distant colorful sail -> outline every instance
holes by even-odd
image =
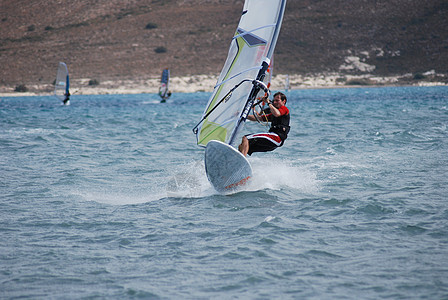
[[[159,91],[159,95],[162,99],[163,101],[167,99],[171,96],[171,92],[169,91],[169,87],[170,73],[169,69],[164,69],[162,72],[161,81]]]

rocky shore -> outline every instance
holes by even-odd
[[[330,88],[357,87],[382,86],[447,86],[448,79],[445,74],[437,74],[433,71],[429,71],[421,74],[418,78],[412,74],[406,74],[398,76],[380,77],[369,74],[365,75],[355,76],[339,74],[335,73],[331,74],[322,74],[306,76],[300,75],[290,75],[282,74],[274,75],[271,84],[271,90],[284,90],[289,77],[289,89]],[[89,85],[89,79],[75,79],[71,81],[71,93],[79,95],[100,94],[125,94],[158,93],[160,77],[135,80],[112,80],[100,82],[96,85]],[[217,81],[217,76],[209,75],[193,75],[195,76],[172,77],[170,82],[171,92],[176,93],[211,92]],[[52,94],[54,88],[52,84],[36,84],[27,86],[25,92],[21,92],[15,91],[16,87],[6,86],[0,86],[0,96],[25,96],[48,95]]]

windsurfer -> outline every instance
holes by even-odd
[[[63,100],[63,104],[66,104],[70,99],[70,94],[67,90],[67,93],[64,93],[65,99]]]
[[[266,152],[275,150],[278,147],[282,146],[290,129],[289,123],[290,119],[289,109],[285,106],[287,101],[286,95],[278,91],[274,96],[272,103],[267,97],[262,98],[268,103],[270,111],[267,115],[262,116],[257,113],[259,119],[265,118],[272,123],[268,133],[259,133],[243,136],[242,141],[238,148],[241,153],[245,156],[250,155],[255,152]],[[248,115],[247,120],[255,121],[258,119],[253,115]]]

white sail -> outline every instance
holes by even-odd
[[[260,88],[253,84],[255,79],[262,81],[274,51],[281,25],[286,4],[286,0],[245,0],[242,15],[229,49],[228,56],[213,92],[204,112],[201,120],[194,130],[196,134],[198,145],[205,146],[211,140],[218,140],[228,144],[233,144],[236,136],[244,123],[251,103],[255,98]]]
[[[69,93],[69,76],[68,69],[65,63],[61,62],[59,62],[56,79],[54,93],[55,97],[62,101],[64,101]]]

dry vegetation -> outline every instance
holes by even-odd
[[[57,0],[0,0],[0,86],[13,86],[53,82],[58,61],[65,61],[69,67],[73,78],[86,78],[100,81],[158,77],[163,68],[170,67],[172,76],[215,74],[219,72],[227,54],[229,42],[236,28],[243,4],[242,0],[75,0],[69,2]],[[289,0],[275,54],[276,60],[275,72],[282,74],[315,74],[329,72],[338,72],[344,74],[362,74],[369,73],[381,76],[410,73],[417,75],[433,69],[438,74],[448,74],[448,3],[444,0],[361,0],[357,1],[341,0],[327,1]],[[349,68],[347,57],[357,58],[362,66],[374,66],[374,69]]]

